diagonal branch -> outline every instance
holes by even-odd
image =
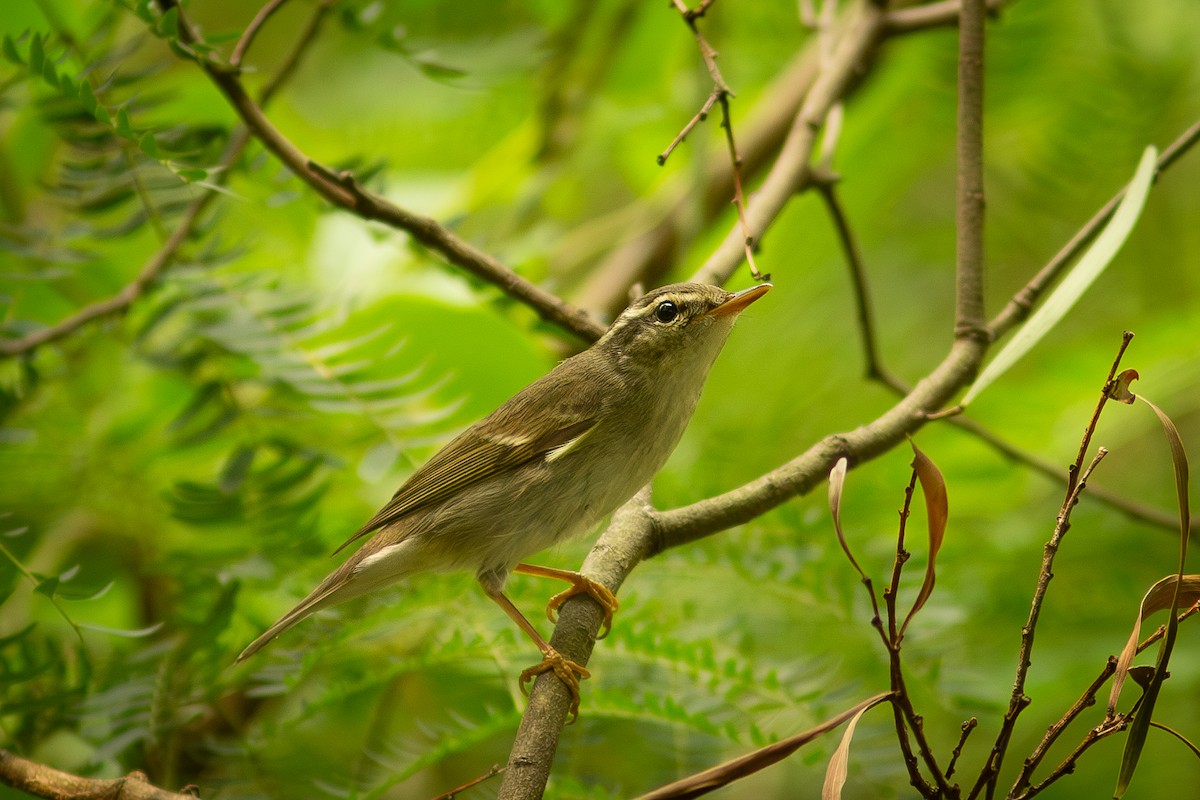
[[[449,262],[490,284],[534,310],[542,319],[586,341],[593,341],[603,334],[604,328],[586,313],[517,274],[491,255],[465,241],[433,219],[404,209],[362,186],[350,172],[332,170],[307,156],[268,119],[260,106],[249,95],[236,71],[208,60],[198,59],[198,64],[222,93],[253,135],[291,171],[331,204],[350,211],[363,219],[377,221],[406,232],[416,241],[441,255]],[[183,43],[195,42],[196,35],[181,14],[179,31]],[[173,0],[163,6],[178,8]]]

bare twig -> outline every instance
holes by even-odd
[[[230,65],[236,68],[240,68],[244,56],[257,34],[273,14],[287,2],[287,0],[271,0],[261,8],[239,38],[229,58]]]
[[[204,59],[197,59],[198,63],[253,134],[292,172],[331,204],[347,209],[364,219],[378,221],[406,232],[416,241],[443,256],[446,260],[499,289],[532,309],[544,320],[586,341],[593,341],[603,334],[605,328],[587,314],[517,274],[494,257],[460,238],[435,220],[404,209],[362,186],[351,172],[333,170],[311,159],[274,126],[246,91],[236,71]],[[181,38],[186,44],[195,40],[195,34],[180,11],[179,24]],[[163,0],[163,4],[177,8],[173,0]]]
[[[891,10],[887,16],[887,33],[894,35],[916,32],[936,27],[952,26],[957,24],[962,5],[961,0],[940,0],[942,1]],[[987,13],[994,14],[1011,0],[987,0]]]
[[[737,151],[731,118],[729,99],[733,94],[716,64],[717,53],[696,26],[696,20],[706,12],[713,0],[707,0],[693,9],[688,9],[681,0],[674,0],[674,5],[693,34],[702,57],[713,83],[713,88],[701,109],[657,158],[658,165],[663,165],[671,153],[695,126],[706,118],[713,105],[719,104],[722,114],[721,126],[725,130],[734,189],[733,200],[737,210],[738,220],[743,236],[744,255],[754,280],[764,280],[768,277],[761,274],[757,268],[753,254],[754,238],[746,221],[741,159]]]
[[[901,645],[896,603],[903,567],[909,557],[904,545],[906,528],[918,476],[914,470],[905,491],[904,503],[900,511],[895,558],[889,584],[883,591],[886,611],[886,634],[882,625],[878,626],[888,653],[890,684],[894,694],[892,702],[897,739],[905,765],[909,773],[910,783],[923,797],[932,798],[936,795],[934,787],[921,773],[918,758],[909,739],[910,729],[917,740],[918,750],[926,764],[935,774],[940,774],[924,739],[922,726],[912,704],[903,675],[901,660]]]
[[[851,277],[862,344],[866,379],[879,381],[902,395],[910,389],[886,369],[878,352],[873,310],[866,269],[858,244],[836,190],[836,176],[822,174],[817,176],[816,187],[829,213],[842,246]]]
[[[956,230],[955,337],[976,337],[986,340],[984,330],[984,194],[983,171],[983,69],[986,9],[983,0],[962,0],[959,31],[958,77]]]
[[[481,775],[432,799],[435,800],[453,800],[459,796],[459,794],[466,790],[474,787],[489,780],[497,775],[502,774],[505,770],[498,764],[494,764],[488,771]]]
[[[1009,705],[987,762],[969,796],[975,799],[986,787],[989,798],[994,793],[996,782],[1018,717],[1030,701],[1024,691],[1041,610],[1053,575],[1054,560],[1063,539],[1070,528],[1071,514],[1086,486],[1087,478],[1107,452],[1101,448],[1088,467],[1083,470],[1083,463],[1101,413],[1108,399],[1107,390],[1118,370],[1121,358],[1132,335],[1126,334],[1111,367],[1096,408],[1085,430],[1075,462],[1069,468],[1068,487],[1051,537],[1044,547],[1043,559],[1026,624],[1022,628],[1016,673]]]
[[[945,775],[948,781],[955,771],[958,760],[970,735],[978,727],[978,721],[976,717],[971,717],[962,724],[959,739],[952,751],[950,760],[947,766]]]
[[[747,238],[757,242],[794,195],[808,186],[810,178],[809,165],[817,135],[828,112],[844,95],[863,64],[874,50],[883,33],[884,10],[874,2],[856,6],[854,18],[836,44],[827,66],[823,67],[795,118],[782,150],[761,186],[746,206],[744,228],[741,220],[694,275],[693,280],[723,284],[738,266],[744,256]]]

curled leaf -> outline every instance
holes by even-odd
[[[913,605],[900,629],[901,638],[913,616],[925,605],[933,590],[936,578],[936,560],[942,544],[948,520],[948,497],[944,478],[934,463],[910,441],[914,454],[912,466],[920,484],[925,501],[927,522],[929,537],[929,555],[922,585]]]
[[[1126,404],[1133,404],[1138,397],[1130,390],[1131,383],[1139,378],[1138,372],[1133,369],[1128,369],[1121,372],[1107,389],[1107,394],[1109,398]]]
[[[1132,676],[1133,668],[1130,666],[1135,655],[1141,638],[1141,624],[1150,615],[1159,611],[1172,608],[1175,596],[1176,586],[1180,586],[1179,601],[1178,608],[1186,608],[1200,600],[1200,574],[1185,575],[1181,585],[1178,575],[1172,574],[1161,579],[1148,590],[1143,599],[1129,639],[1119,655],[1108,702],[1108,715],[1113,715],[1125,679]],[[1145,681],[1137,680],[1141,685],[1146,686]]]
[[[822,789],[822,800],[840,800],[842,791],[846,780],[849,760],[849,749],[857,723],[866,712],[876,704],[872,703],[863,707],[851,717],[847,725],[840,743],[831,758],[827,768],[825,780]]]
[[[844,457],[840,457],[836,462],[829,475],[829,504],[837,536],[843,551],[862,579],[866,581],[867,577],[850,550],[845,538],[840,516],[841,499],[848,467],[848,460]]]
[[[852,707],[808,730],[771,744],[745,755],[679,780],[641,796],[638,800],[680,800],[702,796],[716,789],[757,772],[781,760],[825,733],[837,727],[847,720],[859,716],[864,711],[892,697],[893,693],[885,692],[864,700]]]

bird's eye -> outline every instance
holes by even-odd
[[[674,320],[678,316],[679,310],[675,303],[669,300],[665,300],[657,305],[654,313],[657,320],[663,323],[668,323]]]

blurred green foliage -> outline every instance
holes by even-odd
[[[160,786],[199,785],[205,797],[431,797],[503,763],[524,704],[514,677],[536,654],[465,575],[431,576],[308,621],[252,661],[233,668],[236,652],[330,569],[327,557],[435,447],[550,367],[565,341],[496,290],[464,277],[395,232],[328,209],[255,143],[226,174],[214,170],[236,118],[203,73],[147,28],[134,3],[8,0],[0,27],[10,43],[0,73],[0,336],[16,339],[128,285],[206,184],[226,184],[165,278],[128,311],[0,366],[0,737],[5,748],[69,771],[110,776],[141,768]],[[531,279],[572,298],[611,248],[652,225],[677,196],[699,195],[705,163],[725,156],[716,118],[699,127],[661,169],[654,162],[711,89],[691,35],[666,3],[339,1],[268,115],[303,151],[326,164],[352,168],[398,204],[435,217]],[[822,497],[814,496],[642,565],[625,586],[613,635],[596,649],[579,724],[564,733],[550,797],[626,797],[807,726],[886,686],[886,668],[862,590],[836,543]],[[1014,2],[989,27],[986,113],[989,309],[995,312],[1130,175],[1145,144],[1165,145],[1200,115],[1200,21],[1193,0],[1063,2]],[[848,278],[832,228],[816,196],[799,196],[765,238],[759,262],[778,288],[743,320],[715,369],[691,430],[656,484],[656,504],[669,508],[728,490],[790,459],[822,435],[867,423],[894,402],[887,390],[864,380]],[[871,276],[884,360],[899,375],[915,380],[940,360],[952,336],[955,33],[945,28],[886,42],[849,101],[834,167]],[[1200,439],[1200,156],[1191,152],[1160,179],[1127,246],[1093,289],[1049,337],[973,406],[970,415],[1010,441],[1066,467],[1124,329],[1138,334],[1126,359],[1193,448]],[[970,776],[982,761],[1010,690],[1018,639],[1061,488],[956,429],[936,424],[919,437],[948,480],[952,516],[933,596],[905,638],[910,685],[938,753],[948,753],[966,716],[981,720],[959,769]],[[1007,765],[1013,768],[1123,643],[1144,589],[1174,568],[1175,537],[1085,498],[1061,553],[1037,641],[1026,712]],[[770,82],[812,38],[789,3],[718,3],[700,22],[734,91],[734,128],[772,99]],[[909,453],[893,452],[850,473],[843,514],[859,560],[880,582],[890,568]],[[1151,415],[1110,408],[1095,440],[1113,451],[1094,481],[1169,512],[1174,493],[1167,453]],[[859,724],[845,797],[911,796],[886,711]],[[267,22],[246,58],[245,81],[256,88],[276,74],[316,5],[293,0]],[[1196,739],[1200,673],[1192,621],[1186,624],[1159,710],[1163,722]],[[725,793],[753,798],[817,797],[830,740]],[[1130,798],[1197,783],[1200,766],[1174,741],[1153,733]],[[1121,738],[1097,746],[1046,797],[1099,796],[1112,790]],[[184,8],[210,40],[226,50],[255,13],[250,5],[194,0]],[[687,277],[734,223],[729,211],[685,241],[670,277]],[[548,588],[518,577],[510,589],[534,620]],[[581,540],[543,558],[575,567],[589,544]],[[915,545],[904,596],[916,593],[924,555]],[[1062,758],[1084,729],[1070,731],[1048,761]]]

